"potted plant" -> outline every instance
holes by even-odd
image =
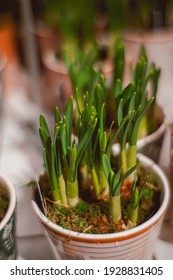
[[[0,175],[0,258],[1,260],[14,259],[17,257],[16,244],[16,236],[15,238],[16,230],[16,215],[15,217],[16,209],[16,195],[15,190],[11,182],[5,175],[1,174]]]
[[[116,92],[118,131],[112,132],[113,122],[107,132],[105,128],[105,104],[102,100],[102,86],[97,84],[95,94],[98,101],[97,108],[88,102],[78,117],[78,132],[77,137],[73,137],[72,131],[73,113],[73,97],[69,98],[63,117],[57,107],[55,111],[55,120],[53,136],[50,132],[45,117],[40,115],[40,127],[39,131],[43,146],[43,155],[45,170],[36,184],[38,188],[38,198],[33,204],[36,213],[48,234],[53,245],[57,258],[68,259],[148,259],[152,257],[155,241],[168,203],[169,189],[167,180],[161,169],[151,160],[141,155],[137,155],[136,145],[139,125],[141,120],[153,101],[153,97],[145,103],[141,104],[135,93],[125,95],[117,79]],[[121,147],[121,156],[118,160],[113,155],[111,150],[117,136]]]

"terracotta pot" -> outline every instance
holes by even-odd
[[[9,179],[5,176],[1,174],[0,175],[0,185],[4,191],[8,196],[9,200],[9,203],[7,211],[3,219],[0,223],[0,260],[15,259],[17,254],[16,247],[16,195],[14,187]]]
[[[63,110],[68,99],[71,94],[72,96],[72,88],[67,68],[64,62],[64,61],[56,59],[54,51],[48,51],[50,52],[45,52],[45,53],[42,58],[43,60],[44,69],[45,81],[47,88],[47,92],[44,98],[45,98],[44,103],[46,107],[49,111],[54,111],[55,106],[58,105]]]
[[[42,57],[43,56],[45,52],[55,49],[60,45],[61,37],[60,33],[59,32],[44,26],[45,25],[36,24],[35,28],[31,30],[31,32],[34,36],[36,43],[37,53],[39,60],[41,70],[43,68],[43,64]]]
[[[155,175],[156,180],[160,185],[162,189],[162,196],[159,209],[149,220],[138,226],[132,229],[117,233],[105,234],[92,234],[80,233],[64,229],[50,221],[41,211],[35,202],[32,202],[34,210],[50,239],[56,258],[59,259],[105,259],[151,259],[154,251],[154,247],[169,200],[169,185],[166,177],[160,167],[151,160],[143,155],[139,155],[139,159],[144,167],[149,168]]]
[[[36,37],[39,47],[39,48],[41,52],[42,53],[48,50],[53,49],[59,45],[60,38],[60,34],[56,31],[52,30],[48,28],[38,27],[36,27],[32,32]]]

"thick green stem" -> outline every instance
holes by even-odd
[[[67,181],[67,190],[68,204],[71,206],[75,206],[77,205],[79,201],[78,186],[78,181],[76,180],[73,182]]]
[[[66,186],[63,175],[61,175],[58,179],[59,183],[60,191],[61,202],[66,205],[68,205],[68,203],[66,191]]]
[[[121,160],[122,171],[124,175],[125,174],[127,170],[127,159],[126,150],[125,149],[121,150],[120,156]]]
[[[128,149],[127,156],[127,171],[129,170],[137,164],[137,146],[135,145],[130,145]],[[134,177],[135,171],[131,173],[128,177],[129,180],[133,181],[134,179]]]
[[[54,201],[56,202],[60,202],[60,194],[58,189],[53,190],[52,188],[52,196]]]
[[[118,222],[121,218],[122,217],[121,210],[121,200],[120,195],[116,196],[110,196],[109,201],[109,212],[110,218],[113,223]]]
[[[101,193],[100,185],[98,179],[97,173],[95,168],[94,166],[91,170],[91,176],[92,182],[96,197],[100,197],[99,196]]]
[[[133,195],[133,202],[130,208],[129,218],[127,226],[129,228],[135,227],[137,223],[138,217],[138,205],[139,193],[137,189],[136,189]]]
[[[148,134],[148,127],[147,120],[147,116],[145,115],[142,119],[139,126],[138,133],[138,137],[139,139],[147,136]]]
[[[100,166],[99,177],[100,185],[101,189],[102,199],[104,199],[104,197],[109,191],[109,189],[106,177],[102,166]]]
[[[137,162],[137,146],[135,145],[131,145],[128,147],[127,158],[127,166],[128,170],[135,166]]]

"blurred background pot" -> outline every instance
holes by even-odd
[[[168,203],[169,199],[169,185],[166,177],[160,167],[150,159],[141,154],[139,155],[139,159],[143,166],[147,168],[155,174],[155,178],[162,189],[162,197],[159,210],[146,222],[132,229],[117,233],[105,234],[92,234],[80,233],[64,229],[50,221],[41,211],[35,201],[33,201],[33,207],[51,242],[53,250],[57,259],[151,259],[153,255],[154,247]]]
[[[11,259],[16,259],[16,253],[17,255],[16,246],[16,195],[15,190],[11,182],[7,177],[2,174],[0,174],[0,186],[7,196],[9,201],[8,207],[4,217],[0,223],[0,259],[4,260]]]
[[[45,82],[47,87],[47,91],[43,97],[44,98],[43,102],[43,106],[49,111],[53,111],[56,105],[58,105],[63,110],[66,103],[70,95],[72,95],[72,88],[70,80],[68,73],[68,70],[63,59],[60,59],[56,58],[56,54],[55,51],[48,51],[46,52],[45,52],[42,58],[43,62],[44,72]]]

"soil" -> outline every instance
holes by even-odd
[[[8,198],[6,194],[5,195],[4,191],[0,185],[0,222],[2,221],[6,213],[8,206]]]
[[[132,184],[128,182],[124,183],[121,189],[122,218],[118,223],[112,223],[109,218],[109,204],[108,200],[96,201],[91,194],[92,192],[87,191],[80,193],[80,201],[76,207],[70,207],[62,205],[63,204],[53,202],[50,191],[48,175],[45,172],[40,178],[39,182],[48,219],[64,228],[79,232],[87,233],[100,234],[110,233],[124,231],[126,227],[128,219],[129,208],[131,196]],[[160,205],[160,192],[161,194],[160,186],[155,182],[154,177],[150,176],[150,178],[143,191],[140,202],[139,208],[139,212],[137,224],[138,225],[149,219],[158,209]],[[141,167],[140,173],[140,177],[138,173],[138,187],[140,190],[140,186],[144,180],[146,173]],[[37,203],[40,198],[37,192]]]

